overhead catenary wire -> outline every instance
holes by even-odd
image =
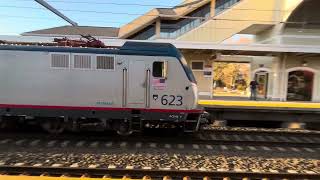
[[[103,2],[99,2],[81,1],[72,1],[54,0],[47,0],[47,2],[52,3],[57,3],[74,4],[85,4],[102,5],[108,5],[125,6],[134,6],[149,7],[153,7],[168,8],[172,8],[175,6],[169,6],[161,4],[148,4],[130,3],[125,3]],[[28,2],[31,0],[10,0],[10,2],[16,1],[17,2]]]
[[[251,20],[245,19],[226,19],[216,18],[212,17],[212,18],[201,17],[185,16],[180,16],[175,15],[171,16],[165,16],[167,17],[171,17],[189,19],[198,19],[207,20],[212,19],[210,20],[237,21],[249,21],[262,22],[283,23],[305,24],[305,22],[291,22],[271,21],[266,21],[250,19]],[[102,11],[95,11],[81,10],[65,9],[61,9],[59,10],[66,11],[77,12],[98,13],[118,14],[125,15],[143,15],[143,14],[123,13],[112,12]],[[10,6],[2,6],[5,7],[18,8],[37,9],[41,9],[43,8],[31,7]],[[208,27],[207,27],[197,27],[197,29],[232,29],[230,28]],[[14,18],[24,18],[35,20],[39,20],[41,19],[30,17],[21,17],[7,16],[5,17]],[[136,5],[138,6],[143,4],[128,3],[126,4],[114,3],[110,3],[108,4],[120,5]],[[55,2],[74,3],[87,3],[83,1],[80,2],[72,1],[67,2],[59,0],[55,0]],[[180,28],[183,26],[175,25],[171,25],[174,27],[172,28],[167,26],[166,28],[162,27],[162,29],[173,29]],[[125,24],[121,22],[95,21],[90,21],[93,22],[99,22],[112,23]],[[130,22],[127,24],[144,25],[146,24],[137,23],[133,22]],[[242,10],[257,10],[255,9],[241,9]],[[151,16],[147,14],[143,16]],[[155,25],[153,24],[149,24],[150,26]],[[234,8],[232,9],[239,10],[241,10],[240,9],[236,9]],[[157,15],[150,15],[153,16],[159,16]],[[47,1],[49,2],[53,2],[54,0],[52,1]],[[107,4],[108,3],[101,3],[103,4]],[[222,8],[225,9],[230,9],[228,8]],[[100,3],[96,3],[94,4],[98,4]],[[278,10],[274,10],[272,11],[276,11]],[[190,30],[193,29],[192,27]],[[89,22],[88,19],[87,22]]]
[[[0,14],[1,17],[13,18],[20,19],[24,19],[34,21],[45,21],[50,20],[57,19],[59,18],[46,18],[40,17],[42,18],[37,17],[25,16],[12,15]],[[85,18],[86,22],[95,22],[108,23],[112,23],[123,24],[123,22],[112,21],[108,21],[90,20],[86,20]],[[198,27],[198,28],[215,29],[230,29],[232,28],[228,28],[210,27]],[[132,22],[128,24],[139,25],[146,25],[141,23],[136,23]],[[174,26],[175,28],[179,28],[183,26],[175,25],[171,25]],[[172,29],[174,28],[166,27],[162,29]],[[155,26],[154,22],[153,24],[149,24],[149,26]],[[99,25],[98,27],[100,27]]]
[[[212,26],[210,27],[198,27],[192,28],[186,31],[185,33],[195,29],[203,29],[212,30],[214,34],[216,30],[226,30],[233,29],[230,27],[220,27]],[[52,19],[54,18],[39,19],[41,18],[31,17],[25,17],[13,16],[8,18],[16,18],[20,19],[21,18],[25,20],[38,21],[44,20],[47,21],[48,19]],[[172,27],[160,28],[166,30],[170,29],[174,29],[181,28],[181,26],[175,25],[175,26],[171,28]],[[145,25],[147,24],[136,23],[132,22],[128,24],[139,25]],[[117,22],[100,21],[91,21],[94,22],[98,22],[111,23],[115,23]],[[79,29],[78,28],[78,33],[80,33],[83,31]],[[150,24],[147,26],[155,26],[155,24]],[[176,38],[174,37],[169,37],[169,39]],[[0,13],[0,16],[4,17],[6,15],[1,15]],[[22,32],[18,32],[15,34],[19,34]],[[181,34],[176,37],[178,37],[184,34]],[[11,32],[10,32],[11,34],[13,33]],[[6,32],[1,32],[4,33]],[[120,22],[119,24],[121,24]],[[169,31],[168,33],[170,33]],[[172,31],[171,33],[173,33]]]
[[[193,19],[198,19],[207,20],[209,19],[219,21],[219,20],[224,21],[247,21],[256,22],[275,23],[296,24],[305,24],[308,22],[290,21],[281,21],[269,20],[249,19],[235,19],[223,18],[209,17],[211,18],[203,17],[188,16],[170,15],[161,15],[161,17],[163,17],[170,18],[168,17],[174,18]],[[159,15],[144,14],[134,13],[117,12],[107,11],[84,10],[74,9],[58,9],[57,7],[58,10],[65,11],[73,12],[86,13],[108,14],[117,15],[129,15],[144,16],[159,17]],[[1,5],[0,8],[11,8],[30,9],[43,10],[42,8],[34,7],[20,6],[16,6],[4,5],[6,6]],[[320,21],[318,22],[311,22],[309,23],[316,24],[320,23]]]
[[[134,13],[119,12],[105,11],[89,10],[73,9],[69,9],[55,8],[58,10],[70,12],[88,13],[105,14],[122,15],[127,15],[144,16],[159,16],[157,15],[148,14]],[[27,9],[44,10],[43,8],[37,7],[23,6],[5,5],[1,5],[0,7],[5,8],[10,8]],[[204,19],[205,17],[184,16],[178,15],[167,15],[161,14],[161,16],[166,17],[184,18],[195,19]],[[248,10],[246,11],[253,10],[254,9],[241,9],[243,10]],[[237,10],[239,9],[234,9]],[[270,11],[272,11],[271,9]]]
[[[197,7],[199,6],[191,5],[184,6],[182,5],[173,6],[169,6],[158,4],[148,4],[130,3],[123,3],[105,2],[99,2],[81,1],[72,1],[54,0],[47,0],[47,2],[56,3],[75,4],[86,4],[91,5],[89,4],[96,5],[107,5],[126,6],[138,6],[145,7],[164,8],[170,8],[174,9],[175,8],[185,7],[192,8]],[[230,9],[244,11],[271,11],[284,12],[288,12],[292,10],[269,9],[263,9],[245,8],[235,8],[232,6],[230,7],[218,7],[217,9],[224,10]],[[30,1],[28,0],[12,0],[15,1]],[[216,8],[217,7],[212,7],[209,9],[216,9]]]
[[[11,18],[18,19],[24,19],[34,21],[45,21],[50,20],[57,19],[59,18],[48,18],[40,17],[42,18],[31,16],[24,16],[14,15],[0,14],[1,17]],[[94,22],[106,23],[119,24],[119,26],[120,26],[126,22],[112,21],[95,20],[81,19],[84,20],[87,22],[96,23]],[[166,26],[164,27],[160,27],[163,29],[169,29],[180,28],[184,26],[173,24],[172,23],[172,27],[171,27],[166,24]],[[232,28],[220,27],[214,27],[210,26],[212,27],[197,27],[197,29],[230,29]],[[288,23],[295,24],[304,24],[300,22],[280,22],[280,21],[277,23],[290,24]],[[140,23],[130,22],[127,24],[136,25],[145,25],[147,24]],[[147,25],[149,26],[156,26],[155,22],[150,24]],[[320,26],[320,22],[314,22],[311,24],[319,24]],[[210,20],[210,18],[209,18],[205,20]],[[225,19],[219,19],[220,20],[225,20]],[[213,19],[213,20],[217,20],[217,19]],[[227,18],[226,21],[228,21],[228,19]],[[106,26],[102,26],[100,27],[104,27]],[[202,25],[204,23],[203,21]],[[248,21],[250,20],[245,20]],[[96,26],[99,27],[101,26]],[[253,19],[252,21],[254,21]]]
[[[285,23],[304,24],[307,22],[292,22],[270,21],[259,20],[249,19],[228,19],[209,17],[211,18],[203,17],[183,16],[173,15],[169,15],[166,17],[171,17],[189,19],[197,19],[210,20],[237,21],[245,21],[266,22]],[[58,10],[74,12],[97,13],[115,14],[124,15],[136,15],[141,16],[139,15],[150,16],[157,16],[158,18],[158,15],[148,15],[142,14],[128,13],[118,12],[120,13],[109,11],[94,11],[90,10],[72,9],[60,9]],[[92,4],[111,4],[121,6],[143,6],[143,4],[127,3],[108,3],[104,2],[100,3],[96,2]],[[272,10],[250,9],[243,9],[233,8],[232,6],[228,8],[218,8],[221,9],[229,9],[245,11],[253,11],[251,10],[260,11],[286,11],[284,10]],[[26,18],[32,20],[37,20],[40,18],[36,17],[12,16],[0,15],[0,16],[4,17],[2,16],[13,18]],[[75,1],[66,2],[61,0],[54,0],[50,1],[50,0],[47,2],[51,2],[72,3],[81,3],[90,4],[90,2],[86,2],[82,1],[79,2]],[[43,10],[41,9],[43,8],[31,7],[10,6],[10,7],[15,8],[39,9]],[[232,28],[228,28],[206,27],[196,27],[199,29],[203,28],[214,29],[230,29]],[[118,23],[120,22],[100,21],[86,21],[89,22],[95,22]],[[145,24],[130,22],[129,24],[145,25]],[[158,6],[156,5],[146,5],[149,6]],[[180,27],[182,26],[173,25],[176,27]],[[312,22],[315,23],[319,23],[320,25],[320,22]],[[191,7],[193,6],[189,6],[187,7]],[[150,25],[154,25],[156,24],[152,24]],[[174,8],[174,5],[173,7],[170,8]],[[24,0],[19,0],[22,1]]]

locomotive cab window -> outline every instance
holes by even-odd
[[[168,65],[167,64],[169,63],[161,61],[155,61],[157,62],[153,62],[153,72],[152,70],[153,77],[166,78],[167,78],[167,67]]]

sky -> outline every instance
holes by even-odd
[[[45,0],[50,4],[72,20],[83,26],[119,27],[131,21],[137,17],[147,12],[153,8],[160,7],[172,7],[182,2],[182,0],[141,0],[137,1],[129,0]],[[58,17],[54,14],[37,3],[33,0],[0,0],[0,35],[18,35],[24,32],[66,25],[68,25],[68,23]]]

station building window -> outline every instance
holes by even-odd
[[[186,15],[186,16],[191,17],[198,17],[196,18],[183,18],[179,20],[173,21],[161,21],[161,30],[160,37],[164,39],[174,39],[188,32],[193,29],[194,29],[210,18],[210,3],[209,3],[198,9]]]
[[[242,62],[222,61],[214,61],[213,64],[213,86],[212,84],[213,92],[213,96],[218,97],[237,97],[248,98],[250,94],[249,90],[248,92],[250,81],[251,63],[249,62]]]
[[[200,71],[204,70],[204,62],[202,61],[193,61],[192,60],[191,65],[192,70],[202,70]]]
[[[302,70],[296,70],[298,71],[293,71],[289,72],[288,77],[287,97],[287,100],[290,101],[311,101],[312,99],[312,94],[314,83],[314,73],[310,71]]]
[[[242,0],[218,0],[216,1],[215,10],[215,15],[217,15],[228,9],[232,6]]]
[[[128,39],[143,40],[151,40],[155,39],[155,34],[156,36],[155,29],[155,24],[152,24],[150,25],[139,32],[135,34],[128,38]]]

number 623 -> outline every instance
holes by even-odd
[[[161,104],[164,105],[175,106],[179,106],[183,105],[183,97],[181,96],[167,95],[163,95],[161,98]]]

